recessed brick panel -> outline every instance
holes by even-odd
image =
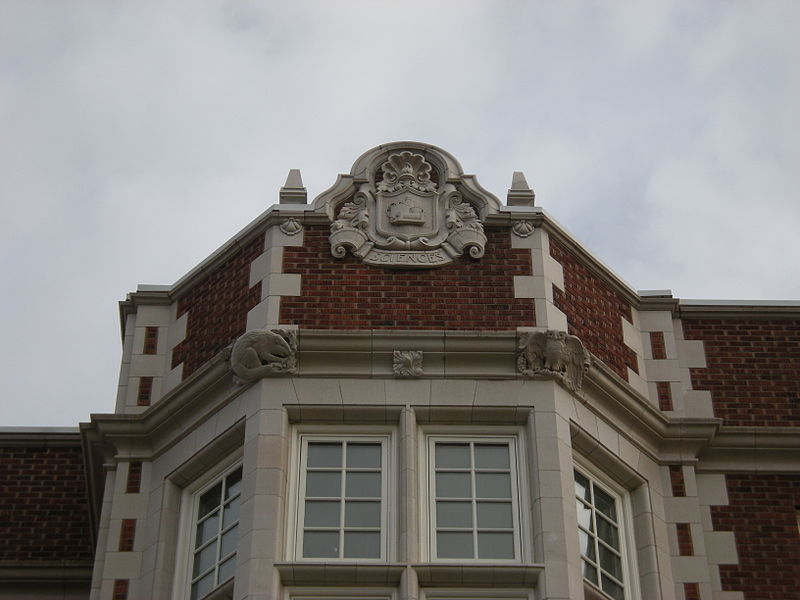
[[[750,426],[800,426],[800,320],[693,319],[683,318],[683,327],[685,339],[703,341],[708,367],[690,369],[693,389],[708,390],[711,394],[715,416],[723,419],[725,425]]]
[[[663,331],[658,331],[656,332],[650,332],[649,336],[651,345],[652,357],[654,359],[667,359],[665,340]]]
[[[255,240],[237,251],[180,299],[178,305],[177,318],[188,312],[186,338],[173,349],[172,368],[184,362],[183,377],[186,377],[245,332],[248,312],[260,302],[261,282],[249,288],[250,265],[255,258],[264,252],[264,236],[258,236]]]
[[[685,483],[683,471],[681,465],[670,465],[669,468],[670,477],[672,493],[673,497],[682,497],[686,496]]]
[[[690,524],[686,523],[677,523],[676,525],[678,546],[678,551],[680,556],[690,556],[694,555],[694,552]]]
[[[672,401],[671,386],[669,382],[659,381],[661,382],[656,382],[657,397],[660,410],[665,411],[670,411],[674,409],[673,403]]]
[[[685,600],[701,600],[699,588],[699,583],[684,583],[684,592]]]
[[[530,249],[511,249],[509,229],[486,229],[488,239],[485,256],[477,260],[462,256],[447,266],[432,269],[396,270],[368,266],[349,254],[343,260],[331,257],[328,226],[309,226],[304,232],[304,247],[285,247],[283,271],[302,275],[301,296],[281,298],[281,322],[311,329],[445,329],[468,330],[512,330],[520,326],[535,326],[533,299],[514,299],[513,279],[514,275],[532,275]]]
[[[153,385],[153,377],[140,377],[137,394],[137,406],[149,406],[151,402],[152,389]]]
[[[129,584],[129,579],[115,579],[112,594],[112,600],[128,600]]]
[[[145,327],[145,336],[144,341],[143,354],[150,355],[154,355],[157,353],[158,339],[158,334],[159,332],[158,327],[152,326]]]
[[[142,461],[131,461],[128,466],[128,470],[126,484],[126,493],[139,493],[141,485]]]
[[[85,561],[91,565],[93,550],[90,537],[90,526],[84,469],[80,447],[66,447],[34,448],[28,447],[0,447],[0,561]]]
[[[562,265],[564,277],[564,291],[553,288],[555,306],[567,315],[569,333],[579,337],[587,349],[602,360],[621,377],[627,381],[627,367],[638,374],[638,368],[635,352],[624,343],[621,317],[632,323],[631,307],[617,291],[582,264],[556,240],[551,238],[550,243],[550,255]]]
[[[119,545],[118,550],[122,552],[132,551],[134,547],[136,527],[136,519],[122,519],[120,529]]]
[[[719,565],[723,591],[743,591],[746,600],[784,600],[797,597],[800,584],[800,531],[798,527],[796,506],[800,505],[800,475],[754,474],[727,474],[726,478],[729,506],[711,506],[712,523],[715,531],[734,531],[739,561],[739,565]]]

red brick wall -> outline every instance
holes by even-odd
[[[284,253],[284,272],[302,274],[302,296],[281,298],[281,322],[314,329],[407,329],[512,330],[519,326],[535,326],[534,308],[532,299],[514,299],[513,275],[531,275],[530,249],[511,249],[509,229],[486,229],[488,241],[485,256],[477,261],[463,256],[447,266],[431,269],[404,271],[367,266],[348,254],[343,260],[331,257],[328,226],[306,227],[303,247],[286,247]]]
[[[183,362],[183,377],[186,377],[245,332],[247,313],[260,301],[261,283],[249,288],[250,265],[252,261],[264,251],[264,236],[258,236],[255,240],[235,253],[204,280],[193,288],[179,300],[177,318],[188,312],[188,317],[186,338],[173,349],[172,368]]]
[[[635,352],[623,343],[621,317],[632,323],[631,306],[609,285],[582,264],[558,242],[551,238],[550,243],[550,255],[562,265],[564,276],[564,292],[554,287],[554,305],[567,315],[569,333],[580,338],[588,350],[601,359],[621,377],[627,381],[627,367],[638,373]]]
[[[698,319],[683,318],[683,327],[685,339],[703,340],[707,362],[707,369],[690,369],[693,389],[711,391],[715,416],[723,418],[725,425],[762,426],[800,426],[800,321],[794,320]]]
[[[734,531],[739,561],[739,565],[723,565],[719,566],[723,590],[732,591],[744,591],[746,600],[784,600],[790,598],[797,598],[800,585],[800,532],[798,528],[796,507],[800,504],[800,475],[739,474],[735,475],[727,474],[726,479],[730,504],[726,506],[711,506],[713,529],[721,531]]]
[[[93,551],[90,536],[90,524],[81,449],[72,447],[32,448],[26,447],[2,447],[0,451],[0,561],[92,561]]]

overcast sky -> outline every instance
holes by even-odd
[[[504,200],[513,170],[524,170],[540,205],[636,289],[671,289],[680,298],[800,299],[800,77],[800,2],[521,2],[151,2],[45,2],[1,0],[0,5],[0,320],[0,425],[74,426],[94,412],[113,412],[120,355],[118,302],[140,283],[172,284],[274,202],[290,168],[300,168],[311,199],[325,189],[364,151],[381,143],[405,139],[429,142],[450,151],[488,189]]]

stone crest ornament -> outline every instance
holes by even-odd
[[[525,220],[515,221],[512,227],[513,233],[519,237],[525,238],[531,235],[535,229],[535,227],[531,221]]]
[[[423,352],[418,350],[395,350],[393,353],[393,369],[395,376],[407,378],[412,377],[420,377],[423,373]]]
[[[368,265],[409,269],[428,268],[446,265],[466,252],[474,259],[484,256],[486,241],[482,223],[474,207],[452,182],[438,183],[444,179],[423,154],[407,150],[388,154],[369,180],[360,184],[352,199],[341,204],[331,226],[330,240],[332,256],[343,259],[348,250]]]
[[[234,374],[234,382],[240,384],[271,376],[295,373],[297,369],[297,339],[296,332],[280,329],[250,330],[239,337],[233,345],[230,358],[230,364]]]
[[[295,218],[289,217],[282,222],[279,226],[280,231],[287,235],[295,235],[301,231],[303,227],[301,223]]]
[[[573,391],[581,391],[583,376],[589,368],[591,361],[589,354],[578,337],[556,330],[547,330],[522,333],[519,338],[517,367],[522,374],[528,376],[544,376],[555,377],[561,380],[567,388]]]

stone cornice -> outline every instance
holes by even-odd
[[[755,427],[723,426],[717,432],[712,443],[701,450],[698,463],[696,467],[697,471],[800,473],[800,427],[777,427],[763,428]]]

